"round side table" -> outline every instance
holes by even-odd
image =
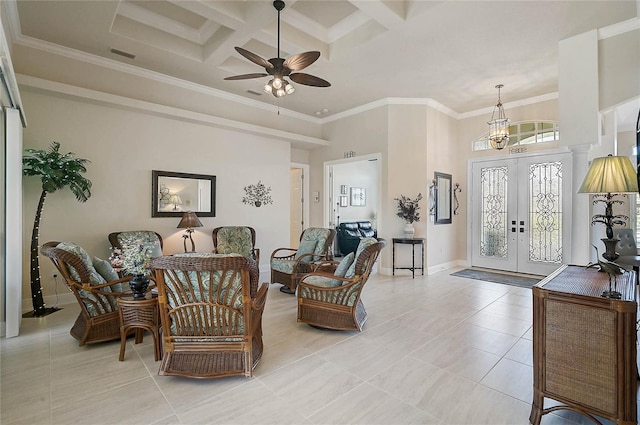
[[[135,344],[142,342],[142,331],[147,330],[152,334],[154,341],[154,355],[155,361],[160,360],[162,356],[161,347],[159,306],[157,298],[144,299],[134,300],[133,297],[119,297],[118,303],[121,325],[120,329],[121,341],[119,360],[123,362],[126,345],[126,339],[128,332],[132,329],[136,329]]]

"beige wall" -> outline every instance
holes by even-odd
[[[166,253],[182,252],[182,231],[176,228],[179,218],[151,218],[151,170],[160,170],[215,175],[217,179],[216,217],[200,219],[205,227],[196,229],[194,237],[198,251],[212,251],[211,231],[215,227],[225,225],[249,225],[256,229],[258,246],[264,254],[262,258],[263,265],[268,262],[269,255],[275,248],[289,244],[289,216],[280,212],[289,210],[289,180],[290,144],[263,137],[167,118],[40,93],[22,88],[25,109],[29,111],[29,126],[25,129],[24,148],[46,149],[53,140],[61,142],[61,152],[75,152],[78,157],[91,159],[86,176],[93,182],[91,198],[84,204],[78,203],[68,189],[49,195],[45,204],[40,230],[40,243],[52,240],[73,241],[83,246],[90,254],[104,258],[109,255],[108,232],[137,229],[155,230],[164,237]],[[24,227],[23,298],[29,297],[28,279],[29,247],[33,220],[41,188],[39,179],[30,176],[24,180]],[[242,203],[243,187],[259,181],[272,188],[273,204],[256,208]],[[53,268],[48,259],[40,257],[44,294],[49,296],[54,294],[51,275]]]

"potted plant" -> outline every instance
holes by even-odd
[[[39,176],[42,183],[42,190],[37,208],[32,232],[30,252],[30,284],[32,299],[33,311],[27,316],[40,317],[58,310],[54,308],[45,308],[42,292],[39,262],[39,225],[46,195],[68,186],[79,202],[85,203],[91,195],[92,182],[81,174],[87,171],[85,165],[90,160],[79,158],[74,158],[75,154],[71,152],[64,154],[59,152],[60,144],[54,141],[48,150],[25,149],[25,155],[23,159],[23,176]]]
[[[419,201],[422,200],[422,196],[420,192],[415,199],[412,199],[403,195],[398,198],[393,198],[398,202],[397,207],[397,213],[396,215],[404,220],[406,224],[404,230],[405,236],[408,238],[412,238],[415,231],[412,223],[420,221],[420,214],[418,211],[420,208]]]

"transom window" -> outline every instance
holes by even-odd
[[[528,144],[552,142],[559,141],[559,136],[558,123],[553,121],[529,121],[527,122],[521,122],[510,125],[509,130],[510,137],[508,146],[528,145]],[[479,151],[492,149],[488,139],[488,131],[473,142],[473,151]]]

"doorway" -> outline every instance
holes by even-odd
[[[471,262],[473,266],[540,275],[548,275],[570,257],[570,222],[572,191],[572,153],[546,154],[472,162],[471,221],[472,233]]]
[[[381,183],[381,154],[377,153],[327,162],[324,163],[324,226],[334,228],[338,226],[340,222],[353,221],[370,221],[376,230],[381,222],[379,215],[381,208],[380,199]]]
[[[309,191],[308,180],[305,176],[308,175],[309,167],[307,164],[298,164],[292,163],[290,169],[290,243],[289,247],[294,248],[298,247],[300,236],[302,232],[306,227],[309,219],[309,209],[307,200]]]

